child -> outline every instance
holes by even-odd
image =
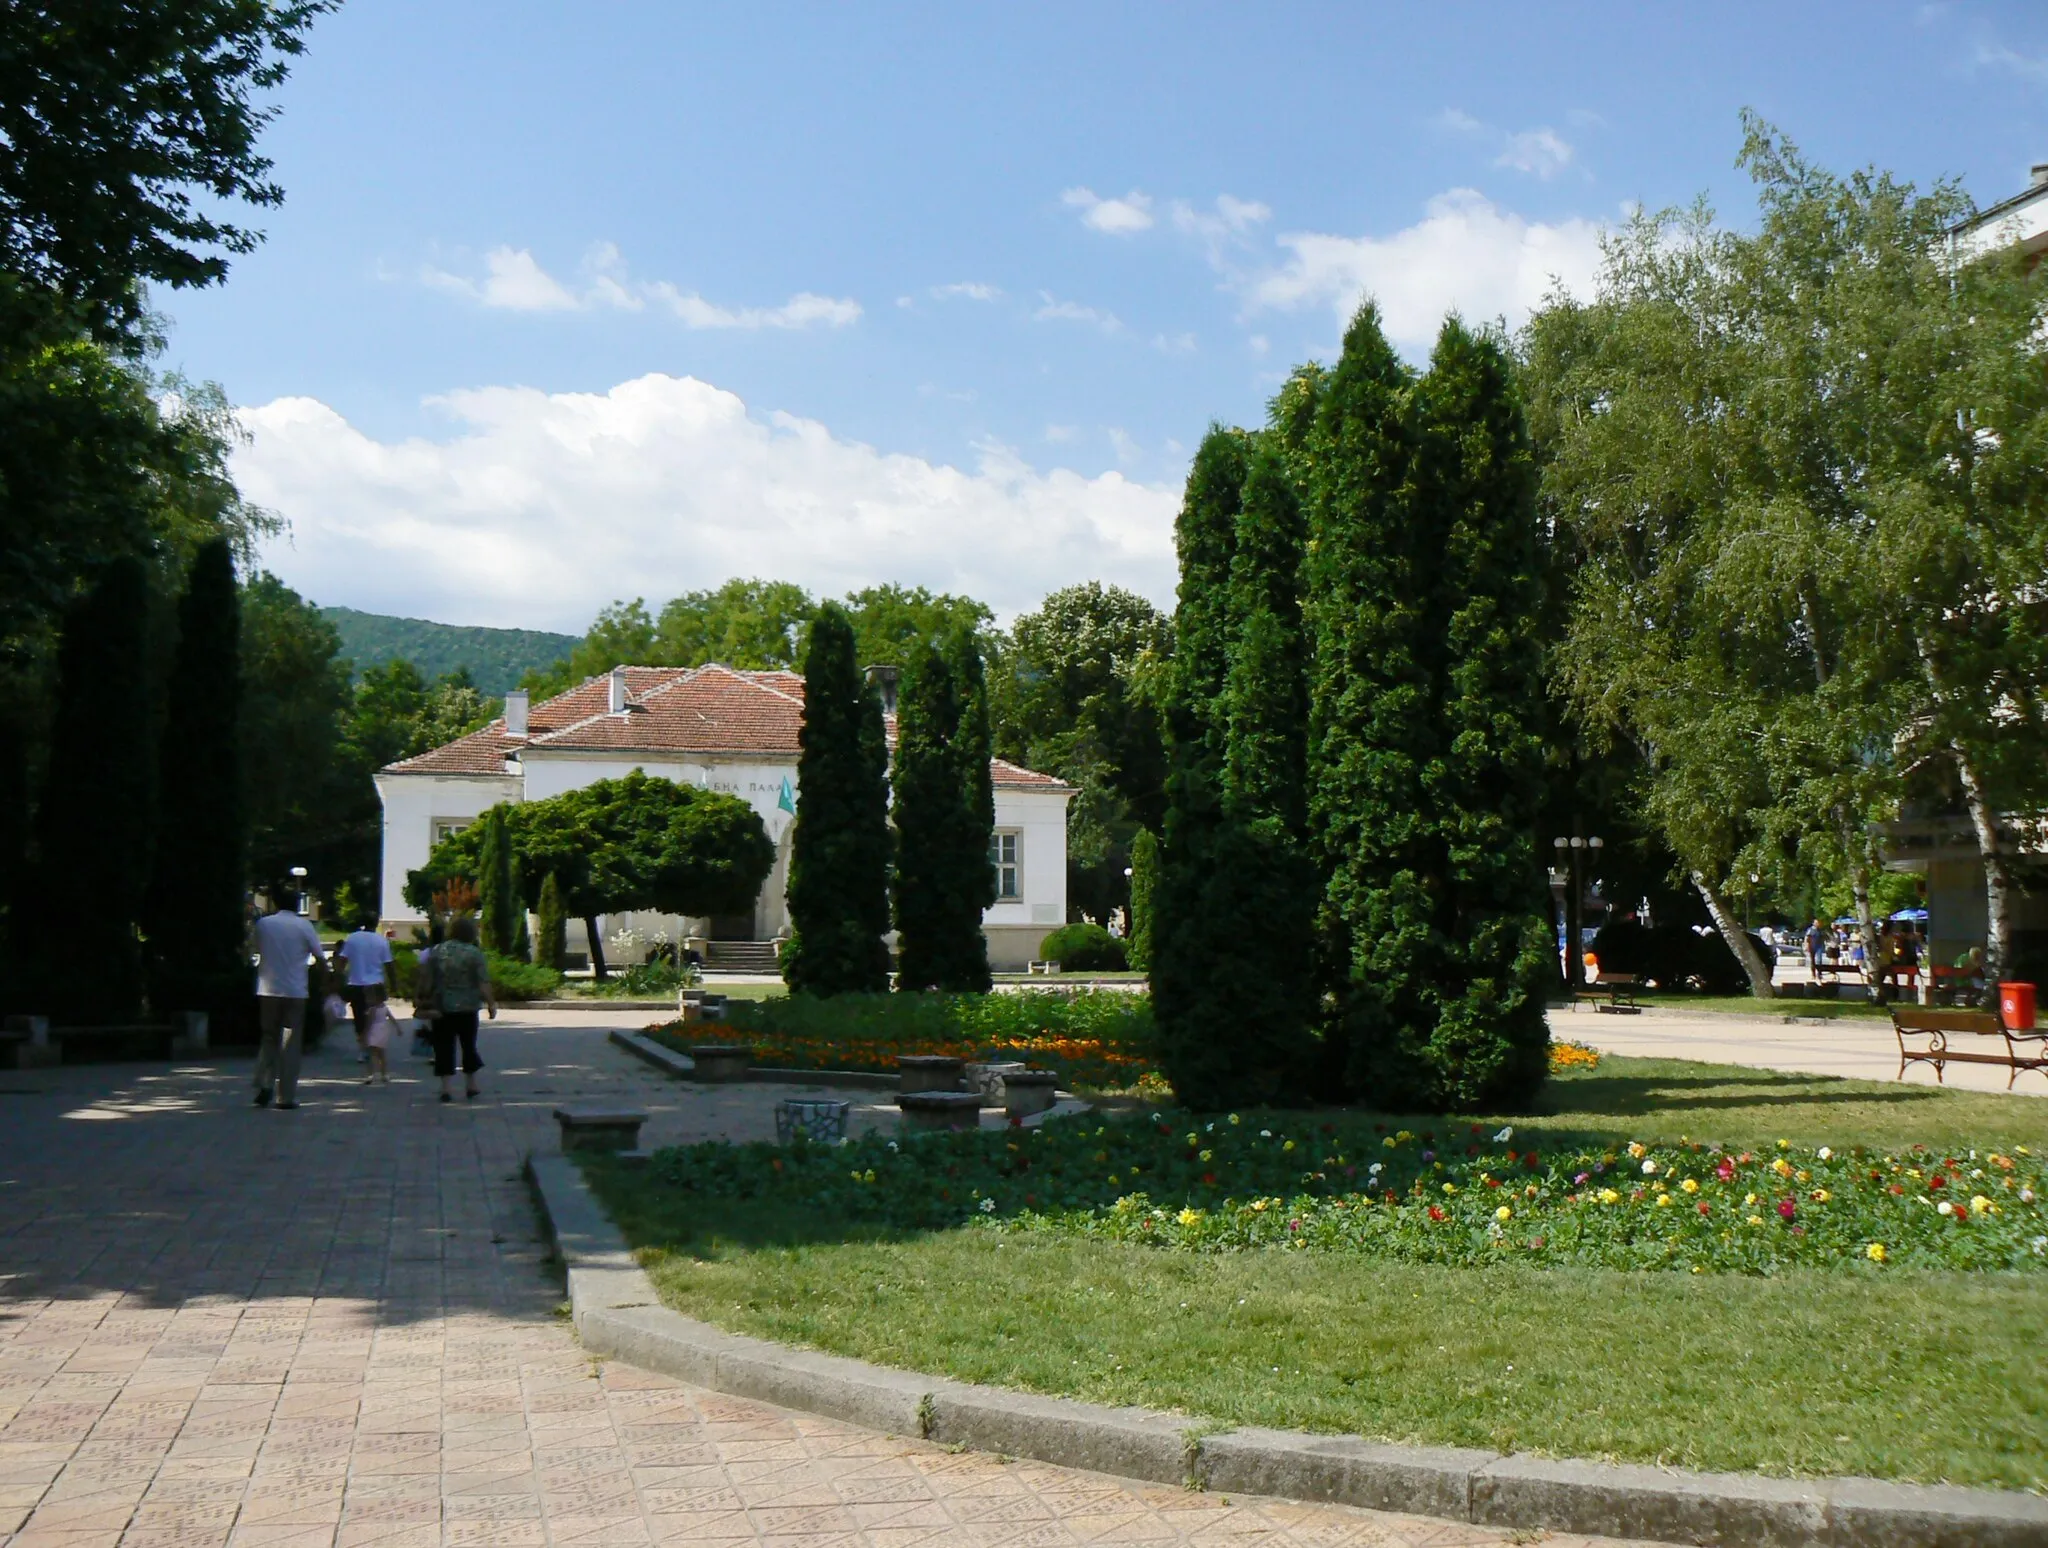
[[[349,1019],[349,1009],[347,1003],[335,988],[331,987],[319,1003],[325,1031],[330,1036]]]
[[[365,1037],[371,1072],[365,1079],[365,1083],[388,1084],[387,1050],[396,1033],[396,1024],[388,1005],[381,1003],[371,1007]]]

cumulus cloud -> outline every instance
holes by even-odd
[[[1114,235],[1128,235],[1149,229],[1155,224],[1150,197],[1134,190],[1121,198],[1102,198],[1086,187],[1075,187],[1063,191],[1062,202],[1069,207],[1081,210],[1082,223],[1096,231]]]
[[[455,422],[448,438],[378,441],[314,398],[286,397],[241,412],[250,440],[236,453],[235,474],[244,494],[290,520],[290,537],[271,546],[265,562],[317,600],[448,620],[581,630],[604,602],[642,594],[653,600],[735,576],[774,575],[828,594],[889,580],[978,596],[1007,619],[1061,585],[1098,577],[1171,604],[1176,490],[1140,483],[1118,472],[1039,471],[1003,445],[983,445],[969,470],[843,440],[822,424],[781,413],[755,414],[736,396],[699,380],[651,374],[595,395],[504,387],[458,392],[431,402]]]
[[[1041,304],[1033,315],[1036,321],[1073,321],[1093,325],[1110,334],[1121,332],[1124,326],[1119,318],[1112,312],[1070,301],[1057,299],[1052,293],[1041,291]]]
[[[813,326],[844,327],[858,320],[863,310],[856,301],[801,291],[780,306],[732,308],[718,305],[666,281],[644,282],[633,278],[615,244],[594,245],[584,257],[574,286],[549,275],[528,250],[499,247],[485,254],[482,275],[466,274],[432,265],[422,266],[419,278],[428,286],[459,294],[489,308],[522,312],[615,310],[640,311],[651,307],[668,313],[690,329],[799,329]]]
[[[997,286],[981,282],[959,282],[931,287],[929,293],[935,300],[963,299],[984,303],[993,302],[1002,298],[1004,292]]]
[[[1278,245],[1292,256],[1279,268],[1252,281],[1247,294],[1253,308],[1295,309],[1326,304],[1342,324],[1367,295],[1377,300],[1390,339],[1412,354],[1427,351],[1446,312],[1456,310],[1475,322],[1503,316],[1512,327],[1525,319],[1557,281],[1575,293],[1590,294],[1598,271],[1600,225],[1578,217],[1554,223],[1533,222],[1499,207],[1474,190],[1458,188],[1429,201],[1422,221],[1386,237],[1302,233],[1282,234]]]
[[[1573,147],[1549,127],[1509,134],[1501,154],[1495,159],[1497,165],[1532,174],[1547,181],[1572,163]]]

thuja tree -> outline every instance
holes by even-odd
[[[229,540],[217,539],[197,549],[177,612],[178,637],[166,688],[166,715],[158,762],[160,781],[155,855],[144,920],[150,1001],[158,1013],[204,1009],[222,1033],[248,997],[244,902],[247,838],[240,747],[241,678],[239,597]]]
[[[137,928],[151,859],[152,764],[144,652],[149,590],[142,561],[124,558],[110,563],[65,616],[58,659],[56,708],[36,824],[35,910],[27,931],[34,941],[22,964],[34,987],[35,1008],[73,1024],[133,1022],[141,1009],[143,968]]]
[[[566,941],[567,912],[560,882],[552,872],[542,878],[537,900],[537,931],[534,941],[533,959],[537,964],[560,971],[563,967]]]
[[[1247,606],[1259,615],[1255,664],[1243,687],[1288,653],[1257,572],[1276,565],[1290,577],[1286,473],[1247,432],[1214,428],[1196,454],[1176,532],[1180,563],[1175,656],[1167,692],[1166,719],[1170,750],[1166,821],[1149,927],[1152,987],[1165,1067],[1179,1097],[1198,1109],[1279,1099],[1301,1086],[1308,1046],[1302,1001],[1289,989],[1277,1015],[1264,958],[1244,953],[1239,932],[1251,927],[1266,946],[1265,921],[1249,915],[1276,900],[1276,822],[1268,822],[1267,804],[1285,806],[1289,781],[1270,776],[1265,718],[1249,712],[1240,718],[1241,745],[1232,761],[1231,681]],[[1245,541],[1254,549],[1241,568],[1236,561]],[[1282,973],[1295,945],[1281,948]],[[1298,802],[1299,774],[1290,783]]]
[[[1370,305],[1356,317],[1324,393],[1312,439],[1307,595],[1316,653],[1311,677],[1310,818],[1325,882],[1320,927],[1333,1039],[1342,1045],[1345,1082],[1355,1094],[1393,1108],[1440,1108],[1515,1102],[1541,1080],[1545,1066],[1543,888],[1531,837],[1541,792],[1541,661],[1535,646],[1540,599],[1532,456],[1499,345],[1448,321],[1426,377],[1417,383],[1391,352]]]
[[[507,808],[500,806],[485,811],[478,825],[483,829],[478,883],[482,945],[503,955],[523,957],[526,953],[525,902],[520,886],[518,867]]]
[[[842,608],[826,603],[812,624],[804,656],[805,712],[800,736],[798,809],[792,845],[788,892],[793,936],[782,954],[784,976],[793,991],[820,995],[881,991],[887,988],[888,954],[884,938],[890,923],[887,755],[879,697],[858,670],[851,624]]]
[[[974,753],[965,746],[968,714],[954,666],[937,648],[928,645],[913,660],[900,707],[893,779],[897,855],[894,882],[900,988],[986,991],[990,982],[981,912],[992,901],[988,847],[992,808],[985,820],[971,776]],[[986,779],[986,718],[980,731],[983,775]]]
[[[1131,873],[1130,884],[1130,926],[1127,941],[1127,962],[1132,969],[1149,973],[1153,958],[1155,900],[1159,863],[1159,848],[1157,839],[1149,829],[1139,829],[1130,846]]]

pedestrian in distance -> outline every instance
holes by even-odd
[[[1815,917],[1805,933],[1804,942],[1806,954],[1810,970],[1817,969],[1822,960],[1827,938],[1821,920]]]
[[[336,947],[336,955],[346,967],[346,991],[362,1062],[372,1062],[368,1034],[373,1012],[388,1001],[394,955],[389,941],[375,930],[376,916],[366,913],[357,920],[357,928]]]
[[[309,993],[309,965],[324,960],[321,940],[310,921],[298,913],[298,895],[284,890],[274,896],[269,911],[254,922],[250,942],[257,959],[256,991],[261,1038],[255,1073],[255,1104],[263,1108],[275,1103],[280,1110],[295,1110],[303,1044],[303,1019]]]
[[[478,1093],[477,1073],[484,1067],[477,1048],[478,1012],[486,1007],[493,1020],[498,1012],[487,959],[478,945],[478,925],[474,916],[464,915],[452,921],[449,938],[433,950],[433,978],[439,1012],[433,1023],[434,1073],[441,1078],[440,1102],[451,1102],[457,1048],[459,1043],[466,1099],[474,1099]]]

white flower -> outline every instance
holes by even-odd
[[[1822,1161],[1827,1161],[1832,1159],[1832,1152],[1830,1147],[1823,1146],[1816,1153],[1818,1159]]]
[[[1657,1170],[1657,1163],[1653,1160],[1645,1160],[1642,1164],[1641,1170],[1644,1175],[1654,1175]]]
[[[894,1153],[900,1149],[897,1141],[892,1140],[888,1142],[888,1149]]]
[[[2027,1204],[2032,1204],[2035,1200],[2035,1194],[2031,1188],[2022,1188],[2019,1194],[2020,1202]]]
[[[2048,1236],[2038,1236],[2031,1241],[2031,1249],[2037,1256],[2048,1255]]]
[[[1374,1162],[1369,1166],[1368,1171],[1369,1175],[1378,1174],[1383,1168],[1382,1163]]]
[[[1944,1200],[1937,1205],[1937,1210],[1940,1215],[1947,1216],[1954,1214],[1954,1206],[1950,1201]]]
[[[979,1208],[984,1213],[988,1213],[993,1212],[996,1207],[995,1202],[992,1198],[984,1198],[981,1202]]]
[[[1260,1137],[1265,1138],[1271,1138],[1273,1133],[1269,1130],[1263,1129],[1260,1132]]]
[[[1514,1132],[1512,1126],[1505,1126],[1493,1136],[1496,1143],[1505,1143],[1511,1140]]]

